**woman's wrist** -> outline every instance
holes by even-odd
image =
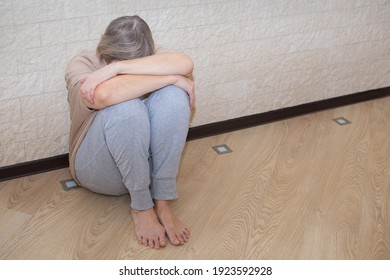
[[[124,61],[116,61],[107,65],[107,67],[110,67],[110,72],[111,70],[114,75],[112,76],[120,75],[118,74],[123,74],[125,73],[124,68],[125,70],[125,66],[123,62]]]

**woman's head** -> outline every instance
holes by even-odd
[[[155,46],[150,28],[144,20],[138,16],[123,16],[112,21],[106,29],[102,36],[97,48],[97,54],[100,60],[108,64],[115,61],[126,60],[148,56],[155,53]]]

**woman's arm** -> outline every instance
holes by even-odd
[[[193,62],[188,56],[182,53],[162,53],[136,59],[123,61],[119,61],[109,64],[85,77],[81,81],[83,84],[81,88],[81,92],[83,96],[90,104],[94,104],[94,96],[96,87],[102,83],[120,74],[145,75],[177,75],[190,76],[193,70]]]
[[[184,76],[176,75],[162,75],[158,76],[150,75],[132,75],[128,74],[126,75],[119,75],[108,80],[98,86],[95,91],[94,103],[90,103],[85,97],[83,100],[87,107],[99,110],[112,105],[120,103],[127,100],[134,99],[161,88],[170,85],[175,85],[186,91],[190,97],[190,105],[192,109],[195,100],[194,85],[192,81]]]
[[[141,58],[131,60],[119,61],[112,63],[112,67],[115,67],[117,74],[130,74],[153,75],[181,75],[186,76],[192,73],[194,65],[190,57],[183,53],[163,53],[161,54],[157,54]]]

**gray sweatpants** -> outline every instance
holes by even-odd
[[[86,136],[78,150],[75,163],[76,177],[84,187],[94,192],[109,195],[120,195],[129,193],[131,198],[131,208],[138,210],[145,210],[153,207],[153,200],[171,200],[177,198],[176,183],[181,155],[184,147],[189,126],[190,109],[189,104],[189,98],[186,92],[176,86],[167,86],[151,94],[146,100],[134,99],[102,109],[97,114]]]

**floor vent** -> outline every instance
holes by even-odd
[[[73,179],[70,179],[61,181],[60,182],[62,186],[65,191],[68,191],[72,189],[80,187]]]
[[[351,122],[345,118],[343,117],[339,117],[332,120],[334,121],[341,126],[344,125],[350,124]]]
[[[212,147],[215,152],[220,155],[221,154],[231,153],[232,151],[226,144],[222,144],[220,145],[214,146]]]

